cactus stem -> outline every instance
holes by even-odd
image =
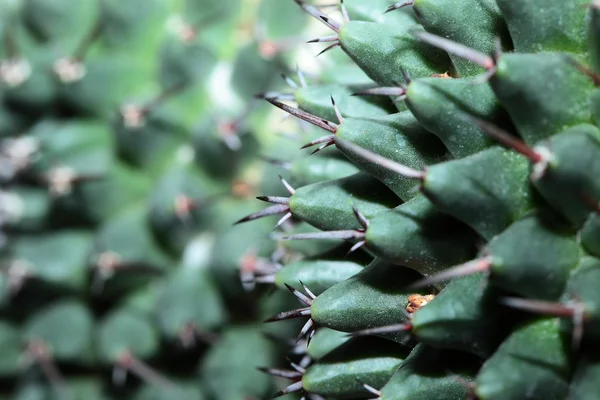
[[[408,286],[408,289],[415,290],[439,283],[447,280],[465,276],[481,272],[485,272],[489,271],[492,265],[492,261],[491,257],[483,257],[485,258],[476,259],[468,262],[445,270],[438,274],[418,281]]]
[[[330,18],[324,14],[315,7],[307,3],[303,0],[295,0],[298,5],[306,12],[336,32],[339,32],[341,25],[340,23]]]
[[[426,171],[420,171],[401,164],[368,150],[347,141],[343,141],[343,146],[348,148],[351,151],[368,160],[385,168],[408,178],[412,178],[422,180],[424,180],[426,176]]]
[[[303,389],[302,381],[298,381],[290,385],[276,393],[271,398],[275,398],[283,396],[290,393],[297,392]]]
[[[478,65],[487,70],[495,72],[496,64],[494,58],[478,51],[450,40],[424,31],[413,31],[412,34],[422,41],[439,48]]]
[[[302,120],[333,133],[337,132],[338,125],[332,122],[322,118],[316,116],[299,109],[292,107],[281,102],[274,98],[268,97],[264,99],[269,102],[284,111]]]
[[[414,0],[405,0],[396,3],[388,7],[384,13],[384,14],[407,6],[411,6],[414,4]]]
[[[347,336],[354,337],[367,336],[384,334],[402,332],[408,332],[412,330],[412,324],[408,322],[396,324],[380,327],[366,329],[349,333]]]
[[[311,311],[310,307],[303,308],[287,311],[282,312],[272,317],[266,319],[264,322],[272,322],[304,317],[305,316],[311,316]]]

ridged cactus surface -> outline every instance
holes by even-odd
[[[299,319],[304,323],[298,335],[302,348],[291,343],[288,367],[265,365],[262,369],[283,384],[274,397],[297,393],[308,399],[455,400],[600,399],[600,356],[598,342],[600,267],[600,144],[598,88],[600,84],[600,2],[585,0],[408,0],[395,3],[385,0],[345,0],[333,7],[295,0],[299,13],[307,13],[323,25],[323,35],[311,41],[326,61],[319,74],[290,81],[291,90],[263,94],[265,100],[298,119],[306,148],[317,154],[279,163],[291,171],[286,197],[270,192],[258,198],[272,204],[241,222],[277,214],[282,217],[278,224],[285,232],[273,235],[283,243],[323,243],[323,251],[285,265],[265,267],[266,259],[245,273],[245,284],[262,283],[291,291],[302,307],[282,310],[266,322]]]

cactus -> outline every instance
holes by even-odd
[[[272,163],[284,168],[308,165],[321,169],[325,158],[352,164],[357,169],[345,176],[292,174],[287,185],[291,197],[261,196],[273,205],[242,218],[241,223],[280,213],[290,224],[276,238],[284,243],[339,243],[352,251],[344,263],[334,263],[326,252],[246,276],[246,282],[268,284],[290,292],[303,306],[295,309],[281,309],[266,321],[306,320],[297,338],[307,341],[308,348],[288,347],[291,369],[261,368],[267,374],[290,380],[274,397],[298,392],[305,398],[424,399],[584,399],[597,397],[598,323],[599,246],[597,237],[600,194],[600,137],[597,100],[600,81],[599,35],[600,2],[585,0],[472,0],[340,1],[336,9],[304,0],[295,0],[299,13],[307,13],[324,26],[322,36],[308,42],[326,45],[319,55],[323,61],[317,76],[290,82],[292,91],[270,91],[260,95],[268,102],[299,120],[299,127],[313,126],[303,148],[314,148],[305,162],[280,160]],[[365,268],[348,269],[356,254],[371,260]],[[354,351],[354,341],[374,336],[379,340]],[[409,352],[398,358],[393,342]],[[386,193],[374,187],[377,180],[390,190]]]
[[[276,76],[291,64],[296,36],[310,18],[296,12],[295,4],[261,4],[239,0],[86,0],[75,5],[69,0],[17,0],[0,3],[0,340],[4,346],[0,360],[0,397],[8,399],[240,399],[262,399],[276,387],[254,367],[275,362],[284,353],[262,333],[258,322],[273,312],[283,299],[249,291],[240,281],[239,265],[249,268],[276,249],[264,236],[272,229],[268,220],[261,228],[231,230],[232,223],[256,209],[252,196],[271,187],[282,197],[286,189],[270,183],[277,167],[258,158],[270,151],[286,158],[295,143],[268,130],[267,107],[261,107],[251,96],[283,85]],[[342,178],[359,171],[340,158],[327,158],[323,175]],[[332,254],[332,262],[347,263],[347,272],[335,275],[340,281],[365,266],[358,258],[352,263]],[[268,264],[274,266],[293,258],[296,252],[283,246]],[[379,194],[390,191],[376,180],[370,180]],[[320,172],[298,172],[311,182]],[[291,332],[294,327],[272,331],[273,335]],[[373,202],[375,208],[393,204]],[[290,16],[284,25],[280,16]]]

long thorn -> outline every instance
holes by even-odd
[[[367,336],[385,334],[391,333],[406,332],[410,331],[412,328],[412,324],[408,323],[402,323],[386,326],[366,329],[349,333],[348,336],[354,337],[363,336]]]
[[[329,51],[341,45],[340,44],[339,41],[328,46],[316,55],[315,58],[320,56]]]
[[[337,231],[331,231],[317,232],[301,233],[282,237],[281,240],[299,240],[328,239],[364,239],[365,233],[361,231],[355,230],[341,230]]]
[[[277,377],[288,379],[296,380],[302,378],[303,374],[297,371],[293,371],[274,368],[260,367],[255,368],[264,373]]]
[[[423,180],[426,176],[426,172],[417,170],[401,164],[380,155],[350,142],[338,139],[338,145],[342,146],[357,154],[361,157],[366,159],[387,169],[397,173],[405,177]]]
[[[325,144],[335,142],[335,135],[327,135],[316,139],[302,146],[301,149],[303,149],[314,146],[315,145],[325,143]]]
[[[343,123],[344,119],[339,108],[336,103],[332,95],[330,95],[331,102],[335,113],[339,123]]]
[[[493,58],[483,53],[448,39],[423,31],[413,31],[412,34],[421,40],[435,47],[439,48],[464,59],[472,62],[482,67],[487,70],[495,70],[495,62]]]
[[[317,38],[307,41],[307,43],[312,43],[331,42],[339,42],[338,35],[332,35],[330,36],[326,36]]]
[[[416,290],[448,280],[453,278],[465,276],[481,272],[489,271],[492,265],[492,259],[486,256],[485,258],[477,259],[458,266],[447,269],[436,275],[418,281],[408,286],[408,289]]]
[[[276,204],[265,209],[249,215],[235,222],[234,225],[250,221],[264,217],[278,214],[290,211],[289,210],[289,206],[284,204]]]
[[[355,207],[353,207],[353,212],[356,218],[360,224],[365,230],[368,229],[369,225],[369,222],[365,216]]]
[[[575,313],[575,307],[555,302],[522,298],[514,297],[503,297],[499,299],[500,303],[509,307],[530,312],[559,317],[572,317]]]
[[[346,23],[350,22],[350,18],[346,7],[343,0],[340,0],[340,8],[343,18]]]
[[[352,94],[352,96],[362,96],[371,95],[380,96],[378,95],[387,96],[404,96],[406,92],[405,88],[399,87],[375,87],[377,88],[372,88],[361,90]]]
[[[328,131],[332,133],[336,132],[338,125],[325,119],[316,116],[299,109],[292,107],[281,102],[274,98],[265,98],[265,100],[269,102],[284,111],[303,120]]]
[[[500,128],[488,122],[469,115],[467,118],[475,124],[488,135],[501,143],[523,155],[535,163],[543,161],[544,157],[534,150],[526,145],[523,141],[517,138]]]
[[[280,180],[283,185],[286,189],[291,195],[295,194],[295,190],[280,174],[279,176]]]
[[[282,204],[289,205],[290,199],[286,197],[270,196],[258,196],[257,199],[263,201],[275,204]]]
[[[283,396],[290,393],[297,392],[303,389],[302,381],[299,381],[295,383],[290,385],[278,392],[273,395],[272,398],[275,398]]]

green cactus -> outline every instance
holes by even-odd
[[[306,0],[295,0],[299,12],[306,12],[325,26],[327,34],[309,42],[327,44],[318,75],[292,83],[293,92],[266,92],[262,96],[273,105],[324,132],[306,139],[307,147],[317,146],[314,165],[321,165],[323,157],[343,156],[362,172],[384,183],[396,196],[397,204],[382,208],[386,198],[363,183],[356,192],[331,189],[352,177],[322,176],[320,183],[295,175],[290,198],[263,197],[276,204],[241,221],[279,213],[314,226],[318,231],[288,231],[276,237],[285,241],[346,241],[351,250],[374,259],[367,267],[337,282],[348,269],[340,263],[338,276],[331,273],[334,263],[318,255],[254,275],[253,281],[288,288],[304,306],[293,310],[282,310],[267,322],[309,318],[298,336],[311,342],[306,351],[290,350],[293,370],[263,369],[266,373],[294,381],[275,395],[299,392],[306,398],[449,399],[596,399],[599,292],[598,216],[600,212],[598,111],[600,2],[596,1],[524,0],[472,0],[340,1],[338,11]],[[399,361],[395,374],[383,378],[379,361],[347,351],[348,363],[343,369],[330,362],[351,342],[342,342],[343,332],[355,338],[374,335],[412,348],[411,354]],[[300,163],[279,158],[274,163],[286,168]],[[311,353],[312,345],[325,350]],[[349,373],[362,387],[351,383]],[[324,269],[309,273],[318,264]]]

